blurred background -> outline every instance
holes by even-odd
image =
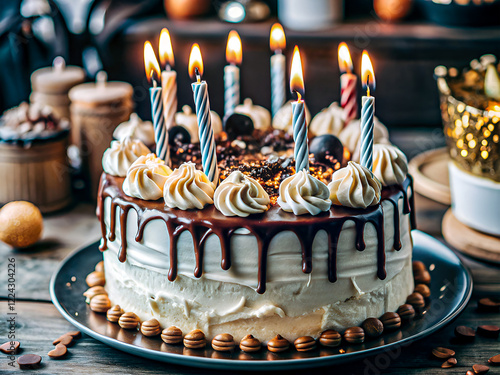
[[[83,66],[90,81],[100,69],[106,70],[110,80],[122,80],[133,84],[136,110],[141,117],[149,119],[151,115],[143,64],[143,43],[150,39],[156,50],[160,30],[167,26],[171,33],[178,74],[179,110],[183,104],[192,104],[192,94],[187,69],[190,46],[194,42],[200,43],[205,63],[205,79],[209,82],[212,109],[223,114],[223,68],[226,64],[225,49],[228,32],[235,28],[240,34],[243,45],[243,62],[241,66],[241,97],[252,97],[256,104],[270,108],[269,33],[271,25],[278,20],[285,26],[287,41],[286,55],[289,66],[294,44],[299,46],[305,59],[306,100],[313,115],[339,98],[339,73],[337,59],[337,46],[343,40],[350,46],[356,73],[360,71],[360,56],[363,49],[369,50],[375,67],[377,82],[377,115],[388,127],[441,127],[438,93],[432,73],[436,65],[464,67],[473,59],[486,53],[500,55],[500,17],[499,2],[494,0],[314,0],[310,1],[282,0],[253,1],[191,0],[5,0],[0,7],[0,112],[30,98],[30,73],[38,68],[50,65],[56,55],[64,56],[67,64]]]

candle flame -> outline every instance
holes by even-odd
[[[231,30],[228,36],[227,44],[226,49],[226,58],[227,62],[231,64],[235,64],[239,65],[242,61],[242,46],[240,37],[237,31]]]
[[[373,67],[369,56],[367,52],[363,50],[361,67],[362,71],[362,82],[363,88],[367,89],[367,96],[370,96],[370,90],[374,90],[376,85],[375,84],[375,79]]]
[[[174,65],[174,58],[170,35],[168,29],[163,28],[160,34],[159,43],[159,54],[160,62],[163,67],[166,67],[167,65],[172,66]]]
[[[150,42],[146,41],[144,45],[144,58],[145,70],[147,78],[149,82],[154,81],[154,75],[155,73],[158,79],[160,76],[160,68],[157,60],[152,46]]]
[[[347,45],[344,41],[339,45],[338,50],[338,56],[339,68],[342,74],[343,73],[352,73],[353,67],[353,65],[350,53]]]
[[[292,61],[291,68],[290,89],[292,93],[296,91],[298,98],[299,102],[304,95],[305,90],[303,76],[303,71],[300,54],[299,50],[297,46],[295,46]]]
[[[280,23],[275,23],[272,27],[270,33],[270,46],[271,50],[275,51],[280,50],[280,51],[285,49],[286,45],[286,39],[283,27]]]
[[[191,79],[195,79],[195,76],[198,80],[198,75],[201,77],[203,74],[203,62],[201,52],[199,45],[196,43],[192,45],[189,61],[189,65],[188,69]],[[195,71],[198,70],[198,72]]]

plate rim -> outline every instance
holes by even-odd
[[[187,356],[182,354],[162,352],[141,347],[114,339],[97,332],[77,321],[69,314],[65,310],[58,300],[55,291],[55,283],[58,275],[68,262],[80,252],[92,245],[92,243],[72,251],[58,266],[51,277],[49,290],[52,302],[61,315],[69,322],[86,334],[107,345],[126,353],[158,361],[191,367],[217,369],[236,369],[241,370],[244,366],[246,370],[298,369],[308,367],[318,367],[325,366],[332,362],[339,364],[352,361],[360,357],[368,357],[395,347],[408,344],[419,340],[443,328],[455,320],[464,310],[471,298],[473,290],[473,279],[469,269],[455,252],[443,243],[431,236],[419,230],[412,230],[412,241],[419,237],[425,238],[434,242],[447,251],[449,256],[452,256],[465,275],[466,283],[463,297],[458,304],[457,307],[435,324],[414,335],[404,338],[395,342],[376,347],[354,352],[335,355],[320,357],[293,359],[284,359],[279,361],[257,360],[233,360],[203,357]]]

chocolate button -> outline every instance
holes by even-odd
[[[252,335],[250,334],[248,335],[247,335],[241,340],[240,345],[240,349],[243,351],[248,353],[255,352],[259,351],[261,347],[261,342]]]
[[[489,359],[488,361],[491,365],[498,366],[500,365],[500,354],[498,354],[494,356]]]
[[[236,345],[235,343],[232,335],[225,333],[227,334],[220,334],[215,336],[212,341],[212,346],[214,350],[221,352],[233,351]]]
[[[279,334],[274,338],[268,342],[268,350],[275,353],[280,352],[286,351],[289,347],[290,343],[280,335]]]
[[[26,354],[19,357],[18,356],[17,362],[21,370],[22,369],[35,369],[39,368],[42,358],[41,356],[34,354]]]
[[[379,336],[383,333],[384,327],[383,323],[378,319],[374,318],[368,318],[362,323],[362,327],[364,330],[367,337],[374,338]]]
[[[476,375],[484,375],[491,369],[487,366],[478,364],[474,364],[476,365],[473,365],[473,370]]]
[[[500,334],[500,327],[493,325],[482,325],[477,328],[477,334],[478,334],[485,337],[494,338],[498,338]]]
[[[67,353],[67,347],[64,345],[60,343],[56,345],[55,349],[52,350],[48,352],[48,356],[53,359],[60,359],[64,357]]]
[[[475,330],[469,327],[465,326],[457,326],[455,329],[455,336],[462,341],[464,341],[469,342],[474,340],[476,334]]]
[[[363,343],[365,338],[365,334],[363,328],[359,327],[349,327],[344,333],[344,338],[348,343],[353,344],[359,344]]]
[[[294,342],[295,347],[297,351],[302,352],[313,350],[316,346],[316,342],[313,337],[309,336],[304,336],[296,339]]]
[[[65,334],[54,340],[52,344],[54,345],[61,344],[67,347],[73,345],[73,336],[66,334]]]
[[[457,359],[453,357],[451,358],[450,358],[440,366],[443,368],[451,368],[457,365]]]
[[[452,357],[455,356],[455,351],[452,350],[447,348],[441,347],[437,347],[432,350],[432,355],[437,358],[440,359],[447,359]]]
[[[330,329],[323,332],[320,336],[319,340],[320,344],[326,347],[336,347],[340,345],[341,341],[341,336],[339,332]]]
[[[172,327],[166,328],[164,329],[161,334],[161,338],[165,343],[173,345],[181,343],[183,339],[182,335],[182,331],[178,328],[174,326],[170,326]]]
[[[2,353],[9,354],[16,354],[20,346],[20,342],[16,341],[8,341],[1,345],[0,346],[0,350]]]

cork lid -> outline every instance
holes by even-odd
[[[107,81],[107,75],[104,71],[100,71],[97,75],[95,84],[94,82],[81,84],[71,89],[68,94],[70,99],[73,103],[92,104],[104,104],[118,101],[131,100],[133,93],[133,88],[129,83],[117,81]]]
[[[33,72],[31,76],[31,81],[32,91],[49,94],[65,94],[74,86],[85,81],[85,73],[83,69],[77,66],[66,66],[64,58],[59,56],[54,59],[52,66],[39,69]]]

